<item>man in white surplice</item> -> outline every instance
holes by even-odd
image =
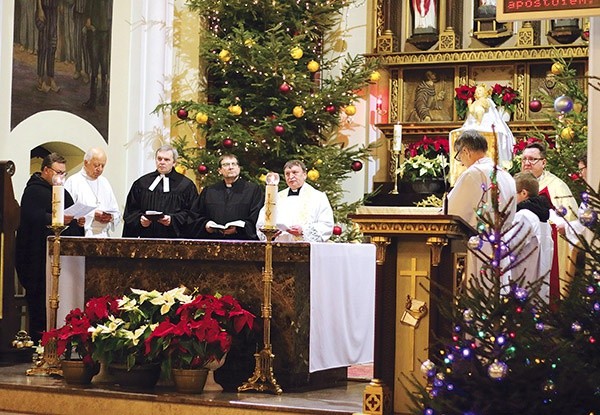
[[[278,193],[277,200],[276,220],[278,228],[282,230],[275,240],[280,242],[293,241],[324,242],[328,240],[332,234],[334,224],[333,211],[325,193],[317,190],[305,182],[307,175],[306,165],[298,160],[290,160],[284,166],[284,175],[288,187]],[[265,237],[259,229],[265,225],[265,207],[260,211],[257,223],[257,234],[263,241]]]
[[[86,215],[85,232],[85,237],[109,237],[109,231],[113,231],[120,221],[121,217],[117,201],[112,188],[109,182],[102,174],[107,161],[107,157],[104,151],[99,148],[92,148],[84,155],[84,165],[80,172],[67,179],[65,187],[73,197],[74,201],[96,208]]]

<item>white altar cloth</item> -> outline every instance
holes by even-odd
[[[373,362],[374,338],[375,284],[376,254],[375,244],[363,244],[311,243],[310,268],[311,279],[310,294],[310,307],[309,372]]]
[[[374,337],[375,283],[376,255],[375,245],[368,244],[316,243],[311,243],[310,282],[310,307],[309,372],[373,362]],[[69,256],[61,256],[61,273],[59,281],[59,307],[57,315],[57,327],[62,326],[69,311],[75,308],[84,309],[85,257]],[[47,292],[51,293],[51,257],[48,256],[47,276],[46,280]]]

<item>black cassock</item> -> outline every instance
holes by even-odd
[[[42,178],[39,172],[33,174],[28,181],[21,200],[20,223],[16,236],[16,249],[15,266],[17,270],[19,280],[26,290],[26,298],[29,310],[30,333],[35,340],[40,339],[40,332],[46,330],[46,260],[47,256],[46,247],[48,236],[53,235],[53,231],[48,228],[52,220],[52,186]],[[77,225],[75,218],[62,233],[61,236],[84,236],[84,228]],[[65,189],[64,194],[65,209],[74,203],[70,194]]]
[[[223,181],[205,188],[201,193],[197,202],[192,209],[195,219],[192,227],[190,236],[194,238],[209,239],[252,240],[258,239],[256,232],[256,224],[259,212],[263,205],[264,199],[262,189],[257,184],[248,182],[240,177],[228,188]],[[241,220],[245,222],[245,228],[238,228],[236,234],[224,235],[220,232],[208,233],[205,228],[206,223],[211,220],[222,225],[232,221]]]
[[[187,236],[186,230],[189,226],[190,210],[198,195],[196,187],[190,179],[173,170],[165,176],[169,178],[169,192],[163,192],[164,179],[160,181],[152,192],[148,189],[159,175],[157,171],[144,175],[134,182],[128,195],[123,217],[124,221],[123,237],[164,238],[182,238]],[[171,226],[165,226],[154,220],[148,228],[141,227],[140,217],[149,210],[158,211],[171,216]]]

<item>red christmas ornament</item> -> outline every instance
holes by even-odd
[[[280,85],[279,90],[281,93],[286,94],[290,92],[292,88],[291,87],[290,85],[285,82]]]
[[[329,105],[324,109],[330,114],[335,114],[337,110],[335,106],[333,105]]]
[[[342,234],[342,228],[340,226],[336,225],[333,228],[333,235],[334,235],[338,236]]]
[[[222,143],[224,148],[232,148],[234,144],[234,141],[232,139],[228,138],[225,138]]]
[[[358,160],[354,160],[351,165],[351,169],[356,172],[361,170],[363,166],[362,162]]]
[[[570,173],[569,176],[571,180],[576,181],[580,179],[580,175],[577,173]]]
[[[208,173],[208,169],[206,165],[202,164],[200,164],[199,166],[198,164],[197,170],[200,174],[204,174]]]
[[[276,125],[274,128],[274,133],[278,136],[282,136],[285,132],[285,127],[282,125]]]
[[[181,108],[177,110],[177,117],[182,120],[183,120],[187,119],[188,115],[188,111],[184,108]]]
[[[530,101],[529,106],[530,111],[535,112],[539,112],[542,108],[542,104],[538,99],[534,98],[534,99]]]

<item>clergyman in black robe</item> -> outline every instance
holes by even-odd
[[[198,195],[195,184],[188,178],[175,171],[174,167],[178,155],[176,150],[170,146],[166,145],[159,148],[156,153],[156,160],[157,170],[141,177],[134,182],[127,197],[123,218],[124,222],[123,237],[162,238],[182,238],[187,236],[186,230],[189,225],[190,210]],[[158,212],[153,215],[148,212]]]
[[[240,168],[238,160],[234,155],[227,154],[220,157],[219,164],[219,172],[223,177],[223,181],[204,188],[192,209],[195,218],[191,231],[191,238],[208,239],[251,240],[257,240],[256,227],[259,212],[264,203],[264,198],[262,190],[257,184],[249,182],[240,177]],[[236,221],[242,221],[244,226],[230,226],[225,229],[216,228],[211,226],[211,221],[219,225],[224,225]]]
[[[52,221],[52,178],[56,175],[66,175],[66,160],[61,156],[55,153],[51,153],[42,160],[41,172],[34,173],[27,182],[21,201],[20,212],[20,224],[16,234],[16,252],[15,265],[20,282],[26,290],[26,299],[28,307],[29,321],[29,332],[34,341],[41,339],[41,332],[46,330],[46,306],[47,302],[46,285],[47,236],[53,235],[53,231],[48,227]],[[78,221],[71,217],[66,217],[65,223],[69,227],[60,235],[67,236],[84,236],[83,220]],[[65,189],[64,194],[64,205],[66,209],[73,204],[73,199]]]

